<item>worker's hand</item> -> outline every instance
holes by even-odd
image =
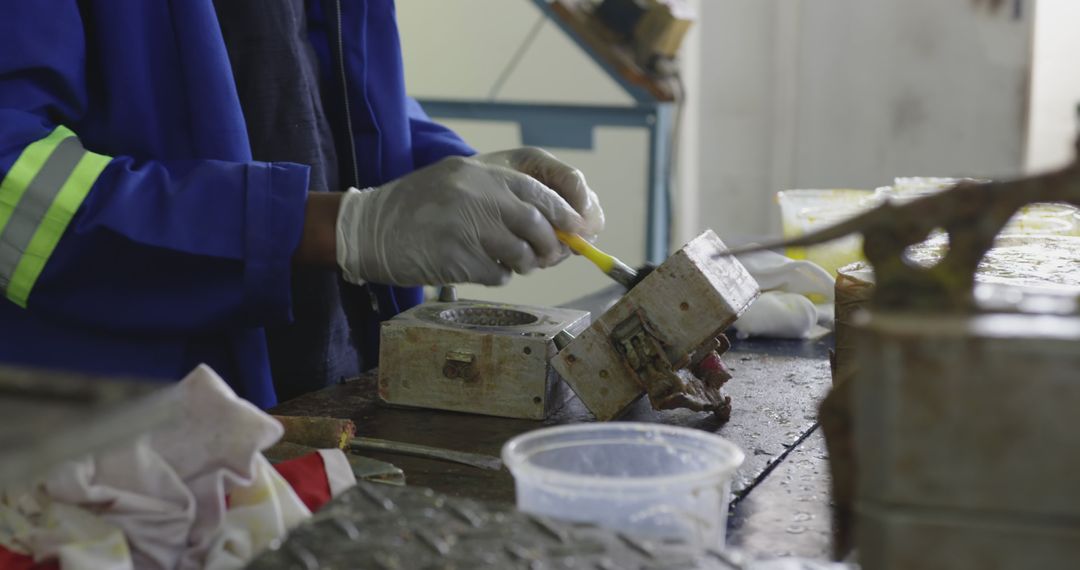
[[[563,197],[533,177],[506,166],[470,158],[453,157],[444,160],[379,187],[362,191],[351,189],[343,195],[336,225],[336,258],[346,280],[357,284],[366,281],[407,286],[474,282],[489,285],[505,284],[513,272],[522,273],[559,262],[567,253],[552,229],[582,233],[587,223]]]
[[[594,238],[603,230],[605,222],[604,215],[596,195],[589,187],[581,171],[561,161],[545,150],[533,147],[524,147],[515,149],[478,155],[473,158],[485,163],[514,169],[535,178],[562,196],[584,219],[585,225],[580,233],[588,239]]]

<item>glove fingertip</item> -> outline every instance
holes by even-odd
[[[587,226],[585,219],[573,209],[563,208],[559,215],[555,216],[556,220],[552,220],[554,226],[558,229],[568,233],[581,234],[586,232]]]
[[[513,273],[511,270],[504,268],[500,268],[499,270],[491,273],[482,278],[479,282],[483,285],[491,287],[504,286],[510,282]]]

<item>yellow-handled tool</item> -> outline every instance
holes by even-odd
[[[566,244],[573,251],[581,255],[593,263],[612,279],[629,289],[638,283],[643,276],[617,258],[600,250],[579,235],[567,233],[556,229],[555,232],[559,240]]]

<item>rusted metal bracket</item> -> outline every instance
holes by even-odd
[[[698,377],[687,367],[688,361],[673,364],[668,358],[666,349],[644,317],[640,313],[636,313],[614,328],[611,338],[616,350],[639,384],[647,393],[654,409],[666,409],[685,408],[697,411],[718,411],[729,410],[730,398],[721,395],[720,390],[724,381],[710,383]],[[699,363],[708,354],[713,354],[720,343],[714,340],[708,343],[708,352],[700,351]]]

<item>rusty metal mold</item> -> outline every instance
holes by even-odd
[[[699,411],[713,411],[725,418],[730,412],[730,400],[719,391],[730,377],[720,360],[720,354],[730,346],[722,334],[759,294],[757,283],[735,258],[717,258],[726,247],[713,232],[707,231],[671,256],[596,320],[553,359],[553,364],[597,419],[603,421],[616,418],[646,393],[654,409],[687,408]]]
[[[384,323],[381,330],[379,395],[385,402],[397,405],[449,410],[516,418],[543,419],[571,395],[548,362],[557,351],[555,339],[559,334],[575,335],[588,325],[588,313],[574,310],[462,301],[432,302],[412,309]]]

